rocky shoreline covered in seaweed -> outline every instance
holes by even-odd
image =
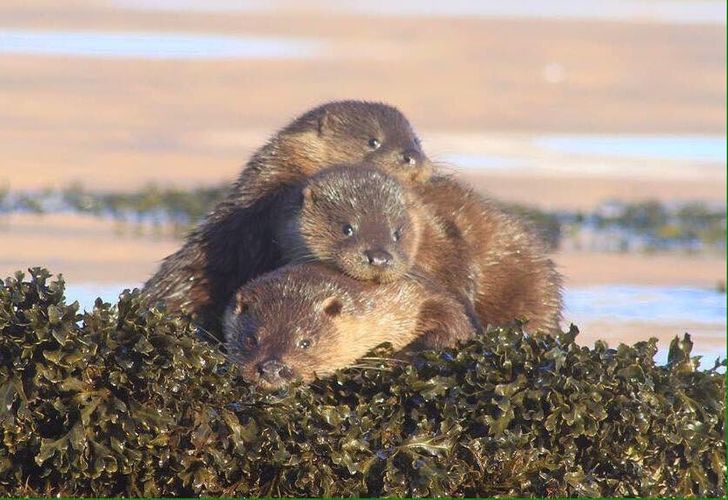
[[[437,496],[721,496],[725,495],[725,359],[710,370],[698,370],[689,335],[673,340],[667,365],[658,367],[653,360],[657,347],[655,339],[612,348],[600,341],[592,348],[577,345],[577,329],[555,336],[532,337],[516,328],[492,330],[456,348],[425,352],[411,365],[389,360],[386,348],[328,378],[274,393],[262,393],[244,382],[216,347],[198,339],[188,319],[149,307],[137,291],[123,293],[115,305],[98,300],[91,311],[80,312],[77,304],[65,304],[63,279],[52,280],[49,272],[35,267],[27,278],[21,273],[0,282],[0,429],[0,493],[4,496],[96,495],[141,496],[193,495],[294,496]]]

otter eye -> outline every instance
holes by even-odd
[[[392,236],[394,241],[396,242],[400,240],[401,238],[402,230],[400,229],[396,229],[398,230],[395,230]]]
[[[298,342],[298,347],[305,350],[306,349],[308,349],[311,345],[311,341],[308,339],[303,339]]]
[[[376,150],[380,148],[381,147],[381,143],[378,139],[374,138],[370,138],[372,139],[369,139],[368,144],[371,149]]]
[[[343,226],[342,231],[345,236],[349,237],[353,235],[354,233],[354,229],[351,225],[347,224]]]
[[[417,161],[413,154],[405,153],[402,155],[402,159],[403,163],[413,166],[417,163]]]

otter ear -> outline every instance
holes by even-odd
[[[342,303],[339,299],[334,297],[330,297],[324,302],[323,306],[323,310],[326,315],[330,317],[335,317],[340,315],[342,311],[343,307]]]
[[[319,136],[327,135],[327,132],[331,130],[333,123],[333,119],[331,115],[330,115],[328,111],[324,110],[318,118],[317,122],[317,128]]]
[[[234,299],[234,314],[237,316],[247,313],[249,308],[248,301],[247,297],[242,289],[241,289],[236,292]]]
[[[303,205],[303,203],[312,201],[314,196],[312,187],[310,186],[306,186],[302,189],[301,194],[301,201]]]

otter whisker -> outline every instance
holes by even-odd
[[[200,326],[196,326],[197,331],[203,333],[206,338],[216,349],[223,357],[227,361],[234,364],[235,360],[227,353],[220,348],[225,347],[225,343],[219,339],[213,334],[204,328]]]
[[[197,331],[203,333],[207,341],[208,341],[214,345],[214,346],[219,347],[224,345],[224,342],[219,339],[208,331],[198,326]]]
[[[434,277],[415,268],[410,268],[405,274],[406,277],[430,286],[437,288],[441,288],[441,286],[437,280]]]
[[[291,260],[291,263],[298,264],[303,264],[308,263],[317,262],[320,260],[314,255],[304,255],[306,256],[297,257]]]
[[[376,365],[364,365],[360,364],[358,365],[351,365],[346,368],[351,369],[361,369],[378,371],[387,372],[392,372],[393,370],[392,368],[375,366]]]
[[[359,359],[362,361],[372,361],[376,362],[377,361],[397,363],[404,365],[411,364],[407,361],[403,360],[394,358],[374,357],[364,357]]]

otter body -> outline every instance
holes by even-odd
[[[418,182],[429,177],[430,168],[412,128],[404,116],[394,108],[383,104],[354,101],[327,103],[306,113],[281,130],[253,155],[228,195],[192,232],[181,249],[164,260],[158,272],[145,283],[144,292],[153,301],[164,301],[169,310],[189,312],[197,315],[201,325],[216,330],[222,313],[232,294],[240,285],[261,274],[275,268],[281,257],[277,249],[270,246],[273,214],[288,188],[320,170],[338,164],[366,161],[406,181]]]
[[[418,279],[407,277],[397,281],[381,284],[353,279],[320,263],[311,263],[284,267],[253,280],[238,290],[225,312],[223,326],[227,351],[240,366],[244,379],[264,387],[275,388],[301,377],[305,382],[347,366],[381,343],[389,342],[399,351],[426,334],[435,339],[468,339],[475,333],[463,306],[442,290]]]
[[[561,285],[562,280],[542,243],[518,218],[508,215],[489,201],[451,178],[443,176],[434,176],[427,181],[415,184],[413,188],[428,209],[453,225],[467,247],[475,284],[475,294],[473,300],[477,314],[483,324],[496,326],[508,324],[517,319],[527,321],[525,328],[530,332],[552,333],[560,330],[562,304]]]

